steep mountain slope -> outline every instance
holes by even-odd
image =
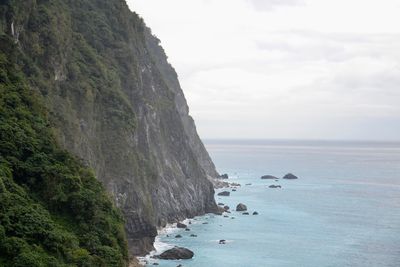
[[[124,232],[122,215],[113,205],[102,186],[95,178],[92,172],[73,157],[58,147],[50,130],[45,110],[35,94],[28,87],[21,72],[15,66],[15,61],[20,55],[12,39],[3,35],[0,38],[0,266],[127,266],[128,254]]]
[[[60,145],[80,158],[93,169],[98,178],[112,195],[117,205],[123,212],[126,222],[126,231],[130,252],[134,255],[143,254],[152,248],[157,226],[195,215],[215,211],[214,190],[208,178],[217,176],[215,168],[196,132],[193,121],[188,114],[188,108],[175,72],[169,64],[159,42],[136,14],[130,12],[124,0],[7,0],[1,2],[1,32],[13,38],[20,51],[17,61],[33,90],[39,92],[48,110],[52,128]]]

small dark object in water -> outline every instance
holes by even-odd
[[[230,196],[230,192],[228,191],[223,191],[217,194],[219,196]]]
[[[281,185],[270,185],[269,188],[281,188]]]
[[[236,208],[236,211],[246,211],[247,210],[247,206],[242,203],[239,203]]]
[[[298,179],[298,177],[291,173],[286,174],[283,178],[284,179]]]
[[[260,177],[262,178],[260,179],[273,179],[277,180],[278,178],[274,176],[270,175],[265,175]]]
[[[259,214],[256,210],[255,212],[254,210],[253,215],[258,215]]]

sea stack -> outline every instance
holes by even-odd
[[[284,177],[283,175],[283,179],[298,179],[298,177],[291,173],[286,174]]]

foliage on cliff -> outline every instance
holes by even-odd
[[[121,214],[115,207],[100,183],[95,178],[91,170],[84,166],[76,159],[57,145],[49,123],[45,109],[39,99],[26,83],[24,74],[16,66],[15,62],[20,56],[13,39],[5,35],[0,35],[0,48],[0,266],[126,266],[128,255]]]

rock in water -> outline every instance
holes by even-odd
[[[194,255],[194,253],[190,250],[186,248],[180,247],[175,247],[171,249],[165,251],[159,255],[156,255],[155,258],[157,258],[167,260],[172,260],[187,259],[191,259]]]
[[[236,211],[247,211],[247,206],[245,204],[241,203],[239,203],[236,208]]]
[[[223,207],[225,211],[227,211],[231,208],[230,207],[226,205],[226,206]]]
[[[258,215],[259,214],[256,210],[255,212],[254,210],[253,215]]]
[[[228,174],[224,173],[226,174],[219,175],[218,178],[223,179],[228,179],[228,177],[229,179]]]
[[[281,185],[270,185],[269,188],[281,188]]]
[[[226,240],[219,240],[219,244],[226,244]]]
[[[243,212],[245,213],[241,213],[244,215],[249,215],[249,212]]]
[[[187,225],[179,222],[177,224],[177,228],[187,228]]]
[[[262,178],[260,179],[275,179],[275,180],[279,178],[276,177],[271,175],[265,175],[260,177]]]
[[[183,237],[179,234],[174,237],[176,238],[181,238]]]
[[[223,191],[217,194],[219,196],[230,196],[230,192],[228,191]]]
[[[291,173],[286,174],[283,178],[284,179],[298,179],[298,177]]]

